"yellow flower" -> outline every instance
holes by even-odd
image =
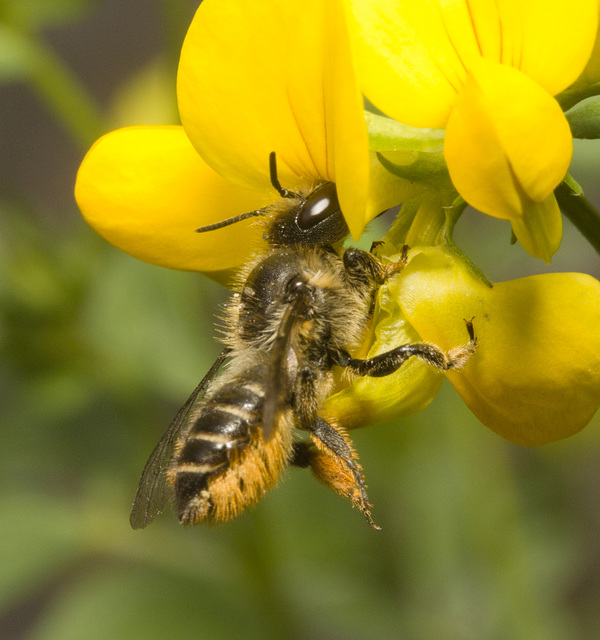
[[[593,50],[589,60],[581,75],[577,81],[590,85],[600,83],[600,30],[597,30],[596,36]],[[598,10],[600,15],[600,2],[598,2]]]
[[[143,260],[172,268],[202,271],[218,279],[247,259],[261,235],[249,220],[206,234],[195,234],[195,228],[269,205],[278,197],[270,183],[268,156],[275,151],[281,184],[292,190],[304,182],[334,181],[352,235],[358,239],[366,223],[386,204],[393,205],[406,185],[386,174],[387,195],[374,189],[361,96],[355,76],[343,0],[275,0],[265,3],[236,0],[203,0],[189,31],[182,50],[177,87],[182,126],[127,127],[104,136],[90,149],[78,173],[75,198],[90,225],[116,246]],[[502,283],[489,290],[460,259],[439,246],[438,242],[413,242],[410,265],[381,288],[371,356],[409,341],[430,340],[447,349],[467,341],[463,318],[474,317],[480,348],[461,374],[448,376],[480,420],[507,438],[527,445],[567,436],[583,427],[598,405],[600,374],[600,285],[590,277],[560,274]],[[452,140],[466,138],[467,154],[457,154],[458,170],[483,174],[472,183],[481,186],[494,171],[499,187],[490,182],[483,194],[497,209],[490,213],[510,218],[520,240],[545,256],[556,239],[556,212],[551,193],[559,164],[568,155],[554,106],[531,129],[537,148],[519,138],[532,109],[539,116],[567,80],[577,75],[585,63],[582,52],[551,56],[564,80],[557,82],[552,72],[546,79],[534,63],[540,62],[515,45],[521,53],[521,67],[477,53],[454,55],[462,64],[420,79],[421,84],[435,88],[433,102],[422,96],[418,104],[419,81],[400,102],[419,120],[413,125],[446,126],[445,157],[452,166]],[[324,410],[350,428],[420,410],[433,398],[443,378],[422,363],[410,361],[395,374],[382,379],[360,379],[328,400]],[[395,68],[376,72],[374,82],[394,78],[399,90],[412,84],[410,73],[399,83]],[[506,97],[527,96],[523,111],[516,103],[500,108]],[[376,22],[364,3],[365,34]],[[493,32],[486,11],[477,28]],[[455,14],[461,36],[474,35]],[[540,139],[540,129],[548,127],[549,143]],[[472,163],[484,147],[489,158]],[[380,2],[383,17],[394,3]],[[378,47],[373,47],[371,64],[376,69]],[[468,138],[476,129],[480,146]],[[540,148],[547,154],[545,164],[538,158]],[[383,30],[382,42],[392,42]]]
[[[451,178],[458,192],[473,206],[490,215],[511,220],[516,237],[531,254],[548,261],[560,243],[562,231],[560,213],[552,192],[565,176],[572,154],[571,134],[564,115],[553,96],[569,86],[581,73],[591,55],[597,28],[597,0],[499,0],[352,0],[362,83],[367,97],[386,114],[406,124],[421,127],[446,128],[444,152]]]
[[[569,109],[586,98],[600,95],[600,30],[597,30],[593,50],[585,67],[577,80],[562,92],[557,98],[565,111]],[[598,11],[600,17],[600,0],[598,3]]]
[[[207,234],[196,234],[195,228],[271,204],[277,197],[269,178],[269,153],[276,152],[280,183],[291,191],[302,182],[335,181],[341,206],[353,236],[358,239],[366,223],[378,213],[377,204],[367,199],[369,184],[368,142],[361,94],[355,79],[343,0],[279,0],[266,3],[231,0],[204,0],[197,12],[184,42],[178,74],[178,100],[183,127],[132,127],[113,132],[100,139],[87,154],[78,173],[75,196],[85,219],[98,233],[123,250],[143,260],[172,268],[203,271],[219,279],[226,270],[245,262],[260,234],[248,220]]]
[[[446,374],[465,402],[481,422],[508,440],[523,445],[538,445],[572,435],[587,425],[600,403],[600,283],[589,275],[573,273],[544,274],[488,286],[458,257],[439,245],[411,249],[407,268],[383,286],[380,297],[382,311],[369,357],[399,345],[398,327],[405,342],[429,341],[447,350],[467,341],[464,318],[472,318],[479,347],[461,371]],[[434,398],[443,377],[430,366],[412,359],[395,374],[378,380],[360,379],[328,400],[324,409],[348,428],[357,428],[420,410]]]

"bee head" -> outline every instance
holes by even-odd
[[[342,240],[350,233],[340,208],[335,183],[328,182],[320,185],[310,193],[307,197],[302,199],[298,196],[289,199],[285,210],[274,218],[265,234],[265,238],[270,244],[289,246],[297,245],[312,246],[326,246],[334,244]]]
[[[322,183],[308,193],[295,193],[282,187],[277,176],[277,167],[275,151],[270,153],[269,160],[270,175],[272,185],[282,198],[277,205],[241,214],[222,221],[197,228],[196,232],[202,233],[219,229],[251,217],[262,216],[270,218],[268,229],[263,235],[264,239],[272,245],[291,246],[329,246],[341,241],[350,233],[340,208],[335,184],[331,182]]]

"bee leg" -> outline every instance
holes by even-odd
[[[309,466],[318,480],[352,502],[352,504],[360,509],[372,528],[380,530],[371,517],[371,505],[367,497],[365,480],[348,437],[323,419],[318,416],[310,428],[310,432],[314,445],[303,443],[297,443],[292,464],[305,467]]]
[[[292,456],[289,463],[289,464],[300,468],[306,468],[310,466],[312,458],[315,452],[315,448],[312,443],[304,441],[298,441],[293,444]]]
[[[370,248],[369,253],[374,254],[377,248],[384,245],[386,243],[382,240],[376,240],[374,241],[373,241]]]
[[[343,263],[347,279],[350,285],[367,291],[374,290],[380,285],[384,283],[387,277],[386,270],[380,260],[370,253],[356,248],[351,247],[346,250],[343,256]]]
[[[355,248],[350,248],[346,250],[343,256],[343,260],[346,276],[350,284],[368,290],[375,290],[381,285],[391,276],[403,270],[408,261],[408,245],[403,245],[399,262],[386,264],[382,263],[380,259],[371,253]],[[372,250],[383,243],[379,241],[372,244]]]
[[[392,350],[364,360],[351,358],[349,354],[339,353],[335,355],[336,363],[349,369],[354,373],[362,376],[381,377],[393,374],[409,358],[414,356],[443,371],[461,368],[468,360],[474,352],[477,346],[477,339],[474,334],[472,320],[465,321],[470,340],[465,344],[454,348],[446,352],[434,345],[426,343],[411,343],[402,345]]]

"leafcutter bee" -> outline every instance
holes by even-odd
[[[225,349],[176,417],[148,460],[140,481],[130,520],[134,530],[150,523],[170,498],[182,523],[225,522],[255,503],[276,484],[287,465],[310,467],[317,478],[359,508],[374,529],[364,477],[350,439],[342,425],[326,421],[318,412],[333,387],[333,367],[341,367],[358,376],[387,376],[413,355],[442,370],[461,367],[475,350],[476,344],[472,323],[466,322],[470,341],[445,353],[434,345],[423,343],[405,344],[369,359],[353,359],[373,310],[377,289],[390,275],[402,268],[403,263],[384,265],[371,253],[355,248],[341,249],[341,242],[350,234],[339,205],[335,185],[329,182],[311,185],[295,193],[280,187],[274,152],[270,157],[271,182],[281,197],[272,206],[198,229],[205,233],[251,216],[261,216],[267,248],[253,257],[241,270],[226,312]],[[308,433],[308,438],[300,439],[298,429]]]

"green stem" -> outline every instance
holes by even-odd
[[[34,40],[33,36],[25,36],[28,41],[31,67],[30,72],[30,80],[32,85],[42,98],[44,102],[55,114],[61,123],[83,150],[87,150],[92,143],[103,133],[105,129],[100,111],[94,100],[77,79],[51,49]]]
[[[563,213],[594,248],[600,254],[600,214],[592,204],[585,198],[580,190],[578,191],[578,185],[568,183],[566,180],[559,185],[555,191],[555,195],[560,208]]]

